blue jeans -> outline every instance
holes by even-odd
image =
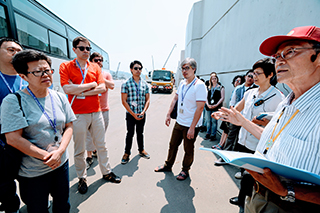
[[[53,202],[52,207],[53,212],[60,213],[65,213],[69,212],[70,208],[69,195],[69,165],[68,161],[60,167],[46,174],[39,176],[30,178],[24,177],[19,176],[20,195],[22,200],[27,206],[28,213],[43,213],[48,212],[48,197],[50,193],[53,198]]]
[[[207,134],[211,136],[211,137],[215,137],[216,136],[217,126],[217,120],[211,117],[211,114],[214,112],[210,110],[207,110],[206,112],[206,116],[207,130]]]

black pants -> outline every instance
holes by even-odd
[[[224,150],[228,150],[233,151],[236,143],[237,143],[238,139],[238,136],[241,126],[237,126],[233,124],[230,123],[229,127],[229,131],[228,136],[226,142],[224,146]]]
[[[127,132],[126,139],[125,153],[130,155],[131,153],[132,144],[135,128],[136,128],[137,141],[138,145],[138,151],[140,152],[144,150],[144,138],[143,134],[146,117],[146,114],[144,114],[144,118],[141,120],[136,120],[130,113],[126,113]]]
[[[5,159],[4,148],[5,135],[4,134],[0,134],[0,165],[0,200],[1,204],[0,211],[11,212],[17,211],[19,209],[20,205],[20,200],[17,194],[16,193],[16,185],[15,180],[14,182],[15,176],[10,173],[12,172],[7,170],[7,165],[8,161],[9,160]],[[0,132],[1,130],[1,125],[0,127]]]

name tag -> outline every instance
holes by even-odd
[[[137,107],[138,106],[137,101],[136,103],[135,101],[131,103],[132,106]]]
[[[85,96],[78,96],[75,98],[80,99],[85,99]]]

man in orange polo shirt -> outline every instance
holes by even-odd
[[[65,93],[67,94],[73,110],[76,115],[77,119],[74,123],[73,139],[74,141],[74,158],[77,175],[79,179],[78,188],[79,193],[83,194],[87,192],[87,185],[86,176],[87,178],[85,155],[85,148],[87,132],[89,130],[92,136],[93,142],[97,150],[99,164],[102,175],[105,180],[116,183],[120,183],[121,179],[113,173],[110,166],[108,153],[105,141],[104,121],[101,111],[98,94],[102,93],[106,91],[104,80],[101,73],[101,69],[97,64],[91,63],[88,60],[91,48],[89,40],[83,37],[78,37],[73,40],[73,50],[76,54],[77,58],[69,62],[65,62],[60,65],[60,81]]]

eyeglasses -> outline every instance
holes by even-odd
[[[253,75],[258,76],[264,73],[253,72]]]
[[[32,73],[35,77],[42,77],[44,74],[45,73],[48,75],[52,75],[54,73],[54,69],[46,69],[48,70],[40,71],[36,71],[28,72],[28,74]]]
[[[23,50],[19,49],[18,49],[11,47],[9,47],[5,49],[7,52],[7,53],[12,54],[14,54]]]
[[[184,66],[186,67],[182,67],[181,70],[184,71],[185,69],[185,71],[190,69],[190,67],[188,66]]]
[[[248,76],[246,77],[253,78],[253,75],[249,74],[250,75],[246,75]]]
[[[94,59],[94,62],[98,63],[96,62],[102,62],[104,60],[100,59]]]
[[[293,57],[297,54],[297,50],[308,49],[315,49],[312,47],[308,47],[310,48],[290,48],[286,50],[284,50],[279,53],[275,54],[271,56],[273,59],[274,60],[279,60],[280,57],[285,60],[287,60]]]
[[[142,70],[142,67],[135,67],[132,69],[137,70]]]
[[[83,47],[85,46],[77,46],[76,49],[77,47],[80,51],[84,51],[86,49],[88,51],[89,51],[93,48],[89,46]]]

